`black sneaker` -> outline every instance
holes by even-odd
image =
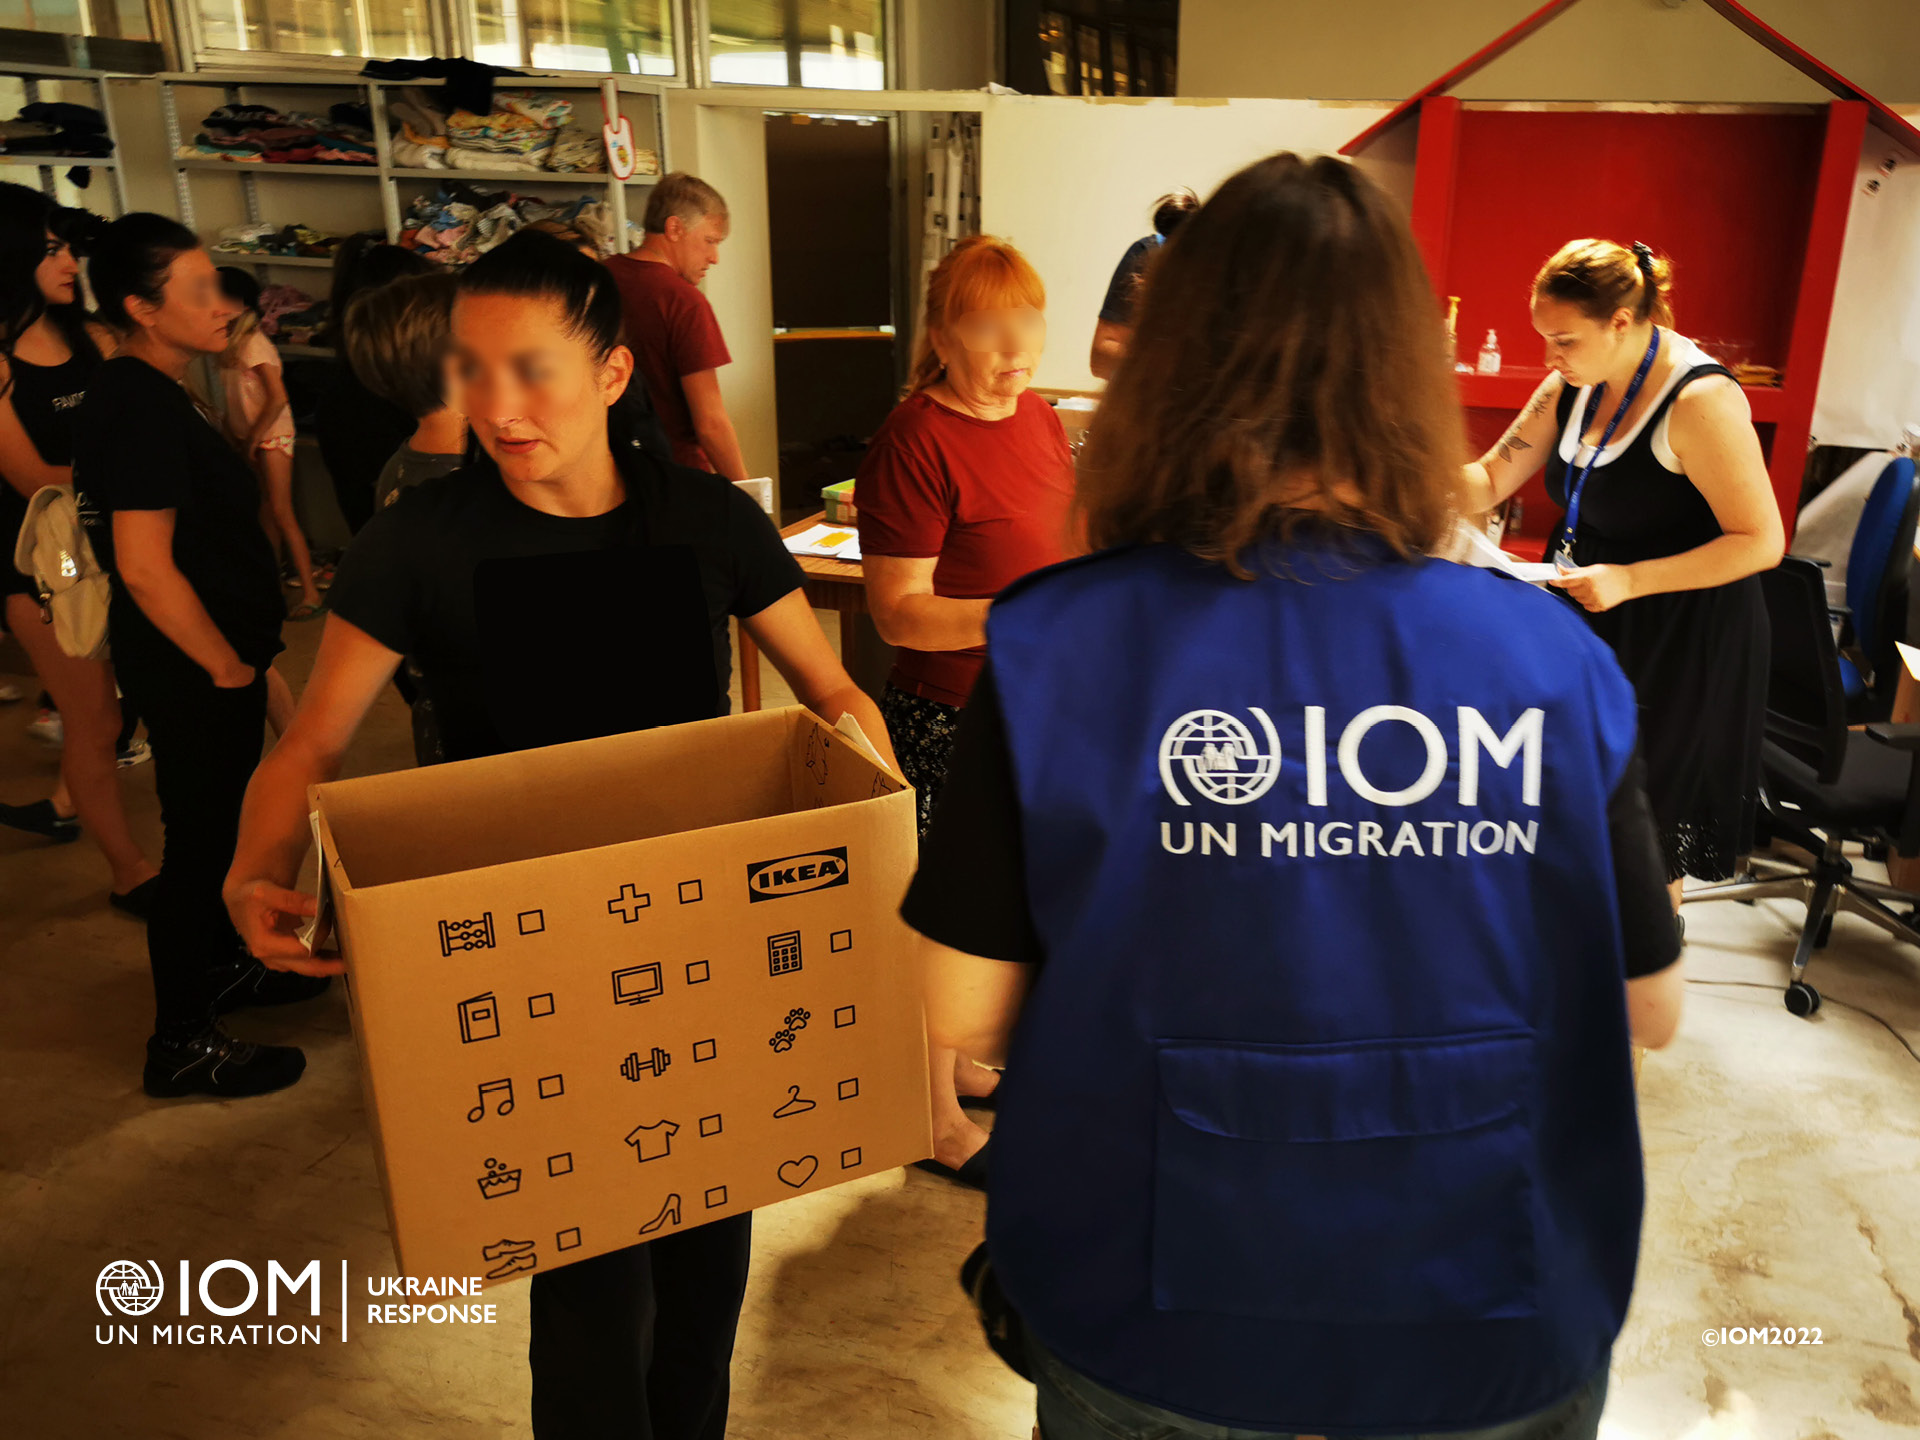
[[[148,1095],[162,1099],[202,1093],[229,1098],[252,1096],[285,1088],[299,1079],[305,1068],[305,1054],[296,1047],[266,1045],[236,1040],[211,1021],[201,1032],[184,1041],[169,1042],[156,1035],[149,1039],[142,1086]]]
[[[270,969],[253,957],[247,956],[238,961],[215,968],[210,977],[216,1015],[224,1015],[240,1009],[293,1004],[315,998],[327,991],[331,982],[331,976],[310,976],[294,972]]]
[[[44,799],[28,805],[18,806],[0,804],[0,825],[42,836],[56,844],[70,843],[81,838],[82,828],[77,816],[60,817],[50,799]]]

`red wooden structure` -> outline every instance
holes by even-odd
[[[1740,30],[1839,97],[1824,105],[1624,105],[1463,102],[1445,92],[1580,2],[1551,0],[1526,19],[1413,96],[1342,149],[1409,203],[1413,227],[1438,292],[1462,297],[1457,336],[1462,360],[1472,361],[1488,328],[1498,332],[1505,362],[1499,376],[1460,376],[1475,453],[1495,439],[1545,374],[1540,341],[1530,325],[1529,284],[1540,263],[1566,240],[1586,236],[1645,241],[1674,260],[1678,325],[1720,358],[1776,367],[1782,384],[1746,387],[1776,495],[1791,534],[1857,169],[1869,125],[1920,153],[1920,131],[1776,32],[1734,0],[1703,0]],[[1538,478],[1523,493],[1525,537],[1541,544],[1553,515]]]

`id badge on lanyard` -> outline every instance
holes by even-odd
[[[1579,568],[1572,555],[1584,487],[1644,384],[1656,359],[1660,344],[1660,329],[1655,325],[1647,350],[1618,407],[1588,459],[1575,478],[1569,492],[1567,514],[1559,543],[1552,556],[1552,562],[1557,572],[1563,574]],[[1583,416],[1579,433],[1583,438],[1593,422],[1603,398],[1605,387],[1603,382],[1593,390]]]

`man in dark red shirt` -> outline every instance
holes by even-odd
[[[734,482],[749,478],[737,437],[720,394],[717,371],[731,359],[710,304],[697,286],[717,260],[719,245],[728,237],[730,222],[726,203],[714,188],[694,176],[676,171],[655,184],[644,216],[645,239],[638,249],[607,262],[623,300],[628,342],[678,463],[715,472]]]

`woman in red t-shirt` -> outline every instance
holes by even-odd
[[[900,649],[881,708],[905,776],[918,792],[920,830],[925,832],[944,778],[956,722],[983,664],[987,613],[994,596],[1025,574],[1066,557],[1074,462],[1062,426],[1048,403],[1028,390],[1045,342],[1044,285],[1028,261],[1007,242],[981,235],[958,243],[931,274],[909,394],[878,431],[855,479],[869,608],[882,638]],[[952,1051],[933,1051],[936,1161],[970,1183],[984,1184],[986,1133],[963,1114],[955,1094],[990,1092],[993,1076]]]

